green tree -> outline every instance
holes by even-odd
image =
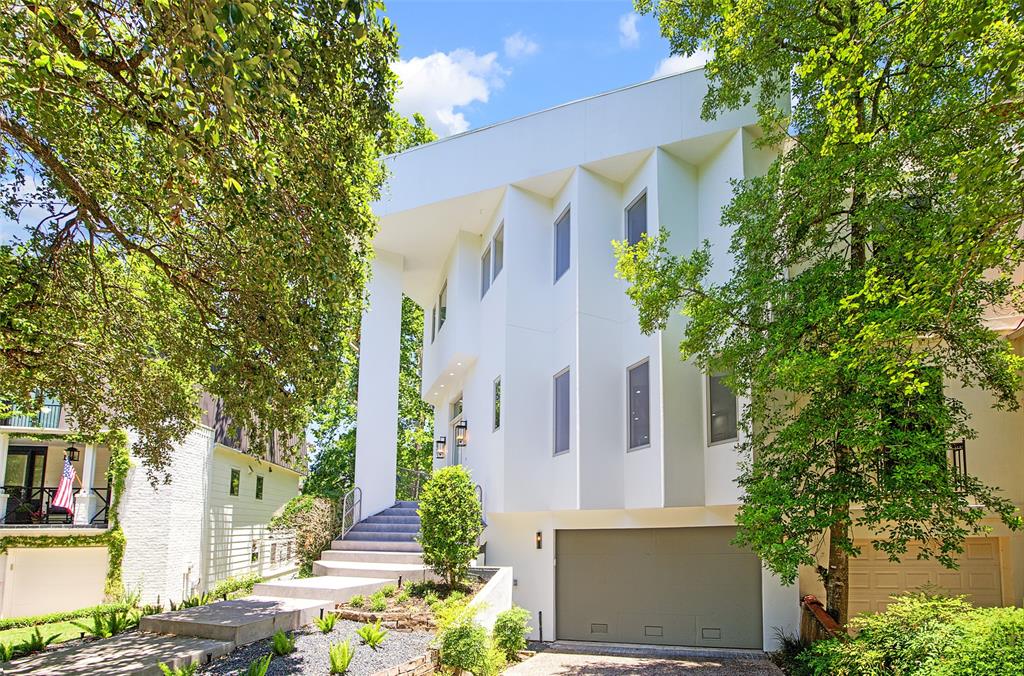
[[[712,51],[703,117],[752,103],[760,116],[761,144],[779,153],[765,176],[738,181],[721,223],[732,230],[733,276],[722,284],[708,282],[709,247],[682,256],[661,235],[629,248],[617,242],[618,264],[645,331],[660,329],[678,308],[688,318],[680,352],[709,372],[726,371],[733,390],[750,396],[743,414],[746,461],[739,480],[745,494],[737,516],[739,544],[749,546],[788,584],[796,579],[799,565],[815,565],[825,585],[827,607],[842,623],[847,619],[849,557],[858,555],[852,527],[865,527],[873,536],[871,545],[898,561],[911,541],[921,543],[921,554],[953,567],[965,536],[986,530],[980,520],[992,512],[1013,529],[1021,525],[1013,504],[974,477],[956,473],[946,462],[949,441],[972,436],[968,412],[947,386],[957,383],[990,392],[994,407],[1017,409],[1023,361],[985,321],[986,313],[1021,312],[1021,287],[1011,276],[1024,259],[1021,239],[1024,51],[1020,2],[954,0],[938,3],[776,0],[755,4],[716,0],[689,2],[641,0],[637,9],[655,13],[675,52]]]
[[[423,487],[419,505],[421,528],[420,542],[423,550],[423,560],[453,588],[461,582],[467,573],[469,565],[478,553],[478,539],[483,530],[481,506],[476,494],[474,485],[467,470],[461,466],[448,466],[436,471]]]
[[[0,13],[0,209],[23,233],[0,247],[0,400],[21,411],[35,410],[44,395],[58,397],[82,431],[129,427],[141,435],[135,449],[152,469],[165,466],[170,442],[185,435],[197,419],[197,387],[222,398],[230,418],[243,422],[258,442],[275,429],[302,434],[314,403],[323,400],[343,374],[346,352],[361,311],[369,245],[376,223],[370,208],[384,177],[378,153],[396,144],[392,103],[396,80],[388,65],[397,57],[396,33],[376,0],[275,0],[263,3],[185,0],[6,2]]]

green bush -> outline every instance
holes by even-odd
[[[39,615],[0,619],[0,631],[16,628],[31,627],[44,624],[48,624],[90,617],[99,612],[105,612],[113,610],[129,610],[132,606],[127,603],[119,602],[88,607],[72,611],[57,612]]]
[[[211,596],[218,599],[242,592],[241,596],[251,594],[255,585],[264,581],[263,577],[255,573],[251,573],[244,575],[226,579],[216,584],[209,594]]]
[[[356,632],[364,644],[368,646],[375,652],[389,634],[388,630],[381,628],[381,621],[377,620],[374,624],[365,624]]]
[[[285,506],[280,514],[272,518],[268,525],[271,530],[294,532],[301,575],[306,576],[311,573],[313,563],[319,559],[323,551],[330,548],[331,541],[341,531],[336,499],[308,494],[303,494],[291,499]]]
[[[314,618],[314,622],[320,631],[325,634],[329,633],[333,630],[338,616],[334,613],[327,613],[321,618]]]
[[[398,587],[394,584],[387,584],[380,588],[379,593],[385,597],[390,598],[394,596],[397,592]]]
[[[6,643],[0,642],[0,662],[6,662],[12,660],[14,656],[14,647]]]
[[[332,643],[329,648],[330,674],[345,674],[354,656],[355,651],[352,647],[350,641],[346,641],[338,643]]]
[[[71,623],[93,636],[100,638],[107,638],[119,634],[137,626],[140,617],[135,611],[123,610],[115,610],[93,615],[91,624],[75,621]]]
[[[376,613],[385,611],[387,607],[387,601],[384,595],[379,592],[377,592],[370,597],[369,602],[369,610]]]
[[[525,609],[517,606],[513,607],[499,613],[496,619],[492,634],[495,647],[503,652],[506,659],[510,661],[516,659],[518,651],[525,650],[527,646],[526,637],[531,630],[528,624],[531,614]]]
[[[272,637],[272,649],[274,654],[278,656],[284,656],[289,654],[295,650],[295,639],[287,635],[284,631],[279,629]]]
[[[245,676],[266,676],[268,669],[273,658],[272,654],[268,653],[250,663],[248,666]]]
[[[202,593],[181,600],[180,603],[170,602],[170,610],[175,611],[202,606],[213,602],[217,599],[208,593]]]
[[[467,471],[463,466],[449,466],[436,471],[425,484],[420,495],[419,512],[421,523],[420,541],[423,551],[423,561],[428,565],[452,587],[457,586],[466,576],[470,564],[478,554],[478,540],[483,528],[481,507],[476,495],[475,488]]]
[[[440,621],[437,643],[441,664],[452,669],[472,672],[478,675],[488,660],[488,653],[491,648],[487,631],[472,619],[472,614],[464,612],[442,628]]]
[[[954,598],[924,594],[897,596],[884,613],[859,616],[849,622],[855,636],[848,640],[832,639],[815,643],[799,658],[815,676],[857,676],[861,674],[894,675],[913,674],[923,676],[980,676],[1012,674],[1024,674],[1024,608],[975,608],[961,597]]]
[[[408,601],[411,596],[409,590],[403,590],[396,595],[395,600],[397,604],[403,604]]]
[[[351,597],[348,602],[351,607],[356,608],[362,608],[365,604],[365,597],[360,594],[356,594]]]
[[[164,676],[193,676],[196,672],[198,668],[198,663],[191,663],[175,668],[170,667],[162,662],[158,664],[161,671]]]
[[[41,651],[58,638],[60,634],[54,634],[50,636],[43,636],[39,628],[40,627],[36,627],[33,633],[27,638],[14,647],[14,651],[22,656]]]

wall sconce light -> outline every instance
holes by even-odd
[[[542,531],[537,531],[535,535],[535,541],[536,549],[542,549],[543,540]]]
[[[66,451],[66,456],[71,462],[75,462],[79,460],[80,456],[80,452],[78,448],[71,446]]]
[[[466,420],[463,420],[455,425],[456,442],[457,446],[462,447],[466,446],[468,431],[468,425]]]
[[[445,436],[442,436],[436,440],[435,445],[436,448],[435,457],[439,459],[444,459],[446,456],[446,447],[447,441]]]

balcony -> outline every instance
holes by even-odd
[[[46,398],[42,407],[38,413],[31,415],[14,415],[4,418],[0,418],[0,427],[55,429],[60,427],[62,408],[61,403],[53,399]]]
[[[96,496],[98,508],[96,512],[87,523],[74,524],[71,512],[60,507],[54,507],[52,503],[58,490],[58,486],[28,487],[17,485],[3,486],[4,493],[8,496],[6,513],[0,516],[0,528],[17,527],[43,528],[48,527],[59,527],[66,528],[74,526],[93,528],[106,528],[108,524],[108,513],[111,496],[109,487],[90,489],[90,493]],[[72,492],[76,498],[82,489],[75,488]]]

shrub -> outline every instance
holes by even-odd
[[[974,608],[961,597],[952,598],[918,593],[896,597],[884,613],[860,616],[850,621],[855,637],[848,640],[832,639],[815,643],[798,658],[816,675],[852,676],[862,674],[914,674],[924,676],[965,676],[1022,673],[1020,665],[1024,663],[1024,610],[1016,608]]]
[[[132,606],[124,602],[119,602],[88,607],[72,611],[65,611],[39,615],[0,619],[0,631],[16,628],[28,627],[90,617],[99,612],[106,612],[112,610],[129,610]]]
[[[330,548],[331,542],[340,530],[337,500],[320,496],[305,494],[291,499],[282,510],[281,514],[272,518],[267,527],[273,530],[294,532],[301,575],[307,575],[311,573],[313,563],[319,559],[323,551]]]
[[[397,604],[403,604],[408,601],[411,596],[409,590],[403,590],[397,594],[395,598]]]
[[[398,587],[394,584],[387,584],[382,587],[378,592],[385,597],[390,598],[394,596],[397,592]]]
[[[420,542],[423,550],[423,560],[453,588],[466,576],[470,564],[478,554],[478,540],[483,528],[481,507],[468,472],[461,466],[449,466],[436,471],[423,487],[420,498],[419,511],[421,522]]]
[[[24,656],[25,655],[44,650],[48,645],[57,639],[61,635],[58,633],[48,637],[44,637],[41,632],[38,626],[30,636],[15,646],[13,650]]]
[[[423,595],[423,599],[426,604],[431,608],[438,603],[440,599],[436,592],[432,591],[428,591]]]
[[[148,604],[140,607],[138,613],[140,617],[145,617],[151,615],[159,614],[164,612],[163,606],[159,604]]]
[[[432,590],[434,586],[431,582],[425,581],[420,582],[411,582],[407,584],[405,589],[411,595],[415,597],[421,598],[425,596],[425,594]]]
[[[507,660],[514,660],[518,652],[527,648],[526,636],[531,630],[528,624],[531,614],[525,609],[517,606],[513,607],[499,613],[496,619],[492,634],[495,647],[502,651]]]
[[[792,635],[776,627],[775,634],[780,647],[769,655],[770,660],[785,673],[791,676],[805,676],[810,673],[807,666],[801,656],[810,648],[811,643],[797,635]]]
[[[198,663],[190,663],[179,667],[173,668],[162,662],[158,664],[158,665],[164,676],[193,676],[196,672],[198,668]]]
[[[380,620],[372,624],[365,624],[356,632],[364,644],[368,646],[375,651],[383,642],[389,633],[386,629],[382,629]]]
[[[378,592],[374,594],[370,597],[369,609],[373,612],[382,612],[386,610],[387,606],[387,602],[384,595]]]
[[[295,639],[287,635],[284,631],[279,629],[272,637],[272,649],[275,655],[282,656],[289,654],[295,650]]]
[[[268,670],[273,657],[273,655],[269,653],[255,660],[249,664],[246,672],[246,676],[266,676]]]
[[[234,594],[243,595],[251,594],[255,585],[264,581],[263,577],[255,573],[251,573],[244,575],[226,579],[216,584],[213,589],[209,591],[209,596],[217,599],[230,596]]]
[[[75,621],[71,623],[93,636],[100,638],[107,638],[131,629],[137,625],[139,616],[135,611],[123,610],[116,610],[93,615],[91,624]]]
[[[441,664],[455,670],[469,671],[476,673],[486,663],[487,653],[490,648],[487,632],[482,626],[475,622],[469,614],[463,614],[439,630],[437,641]]]
[[[346,641],[338,643],[332,643],[329,648],[330,670],[330,674],[345,674],[354,656],[355,651],[352,647],[350,641]]]
[[[181,600],[180,603],[170,602],[170,607],[171,611],[174,611],[206,605],[216,600],[210,593],[202,593]]]
[[[12,660],[14,656],[14,648],[12,645],[0,642],[0,662],[6,662]]]
[[[333,630],[338,616],[334,613],[327,613],[321,618],[314,618],[314,623],[321,632],[325,634],[329,633]]]
[[[360,594],[356,594],[350,598],[348,602],[351,607],[356,608],[361,608],[365,605],[365,600],[364,596]]]

